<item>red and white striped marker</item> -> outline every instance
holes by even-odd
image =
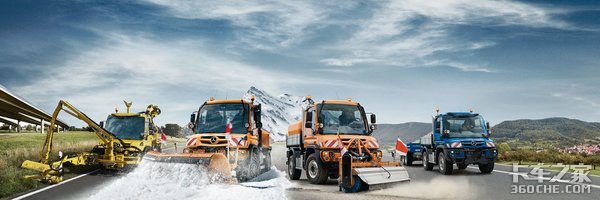
[[[188,140],[186,144],[186,146],[194,146],[196,145],[196,141],[197,141],[196,137],[193,137],[189,139]]]
[[[369,147],[374,148],[378,148],[379,147],[377,142],[372,140],[369,140],[368,143],[369,143]]]
[[[343,144],[342,140],[338,132],[337,136],[338,138],[337,142],[339,146],[341,154],[339,154],[343,156],[348,150]]]

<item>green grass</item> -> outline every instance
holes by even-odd
[[[600,176],[600,168],[596,167],[596,169],[591,169],[589,172],[590,175]],[[556,167],[552,168],[543,168],[544,170],[548,170],[557,172],[563,170],[563,168],[559,168]],[[523,161],[522,160],[521,165],[536,165],[539,163],[535,162],[529,162]],[[498,164],[508,165],[512,166],[512,163],[519,163],[515,161],[516,162],[498,162]],[[549,166],[549,165],[553,165],[556,163],[544,163],[544,165]],[[573,172],[573,170],[569,170],[568,172]]]
[[[31,190],[46,185],[36,180],[30,180],[22,179],[26,175],[34,175],[38,173],[34,171],[20,168],[21,163],[25,160],[39,161],[41,157],[40,153],[47,134],[37,133],[0,133],[0,180],[3,182],[0,185],[0,199],[10,198],[13,195]],[[91,132],[70,131],[70,132],[55,133],[54,138],[52,153],[53,158],[57,158],[58,152],[61,151],[65,153],[77,153],[90,151],[99,141],[95,134]],[[167,136],[167,143],[162,149],[172,147],[175,142],[178,144],[178,151],[181,152],[185,145],[186,139]],[[73,177],[79,173],[89,171],[91,167],[76,167],[71,171],[65,167],[65,178]]]
[[[22,178],[25,175],[32,175],[37,172],[20,168],[21,163],[25,160],[39,161],[40,157],[40,152],[43,146],[46,134],[38,133],[19,133],[8,134],[4,133],[0,135],[0,180],[2,180],[2,184],[0,184],[0,198],[6,198],[12,195],[40,187],[44,184],[34,180],[26,180]],[[91,150],[98,142],[96,135],[91,132],[64,132],[54,134],[53,155],[56,156],[59,150],[66,153],[83,152]],[[74,175],[71,174],[66,177]]]

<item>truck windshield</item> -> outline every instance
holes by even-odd
[[[143,139],[144,134],[145,130],[145,118],[141,117],[120,117],[111,115],[107,118],[106,123],[104,128],[108,131],[114,134],[118,137],[122,139],[127,139],[138,140]]]
[[[367,134],[365,126],[364,116],[358,106],[352,105],[324,104],[320,110],[319,119],[318,117],[319,122],[322,126],[322,134]]]
[[[205,105],[200,109],[196,129],[195,131],[198,133],[225,133],[226,129],[226,125],[229,120],[232,125],[231,133],[247,133],[246,124],[248,121],[248,109],[247,105],[239,103],[240,104],[217,104]]]
[[[446,117],[444,120],[444,129],[451,132],[447,135],[450,137],[485,137],[484,127],[483,122],[483,118],[480,116],[476,116],[472,117],[471,116],[467,117]]]

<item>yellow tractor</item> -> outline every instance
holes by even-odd
[[[62,181],[63,164],[78,165],[99,165],[106,169],[120,169],[126,167],[137,165],[145,152],[152,150],[161,151],[160,135],[157,127],[152,120],[161,113],[160,109],[155,105],[149,105],[144,112],[134,113],[130,113],[131,102],[125,102],[127,109],[127,113],[121,113],[117,112],[109,115],[104,126],[104,122],[98,124],[66,101],[61,100],[54,111],[50,123],[50,127],[54,126],[60,112],[63,111],[83,121],[91,127],[99,140],[99,144],[95,146],[91,152],[86,152],[69,155],[63,155],[59,151],[59,158],[55,160],[51,159],[54,131],[52,128],[48,129],[43,148],[41,152],[41,160],[37,162],[33,161],[27,160],[22,163],[21,167],[39,172],[41,174],[26,176],[25,178],[32,179],[36,179],[44,182],[57,183]]]
[[[189,127],[197,134],[190,136],[182,153],[170,153],[148,152],[144,159],[162,162],[173,162],[197,164],[207,167],[211,174],[219,176],[221,180],[234,182],[238,181],[242,182],[247,181],[269,170],[271,166],[271,147],[269,143],[269,132],[262,129],[261,116],[261,104],[254,105],[254,96],[251,101],[239,100],[216,100],[212,98],[201,106],[198,111],[192,114]]]
[[[371,134],[375,129],[376,118],[374,114],[370,115],[370,126],[363,107],[358,103],[347,100],[326,100],[316,103],[310,97],[306,98],[310,105],[303,111],[302,120],[289,126],[288,133],[286,140],[288,174],[290,179],[299,180],[302,170],[306,171],[306,175],[309,182],[315,184],[324,184],[329,178],[338,179],[340,190],[349,193],[368,190],[370,186],[395,183],[410,180],[405,168],[401,166],[399,162],[390,162],[382,161],[382,153],[378,142]]]

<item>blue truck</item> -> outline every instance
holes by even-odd
[[[461,170],[467,168],[469,164],[477,165],[482,173],[487,174],[492,172],[494,168],[494,163],[497,157],[497,152],[494,142],[488,137],[491,135],[489,122],[485,122],[484,118],[479,114],[471,112],[449,112],[441,115],[438,110],[437,116],[433,117],[432,125],[433,131],[420,138],[422,151],[423,165],[424,169],[428,171],[433,169],[434,165],[438,165],[440,172],[445,175],[452,174],[454,163]]]
[[[400,156],[401,162],[402,160],[403,165],[407,166],[411,166],[413,162],[413,161],[417,161],[421,160],[422,156],[421,151],[422,147],[421,149],[420,139],[407,144],[406,144],[408,151],[406,156]]]

